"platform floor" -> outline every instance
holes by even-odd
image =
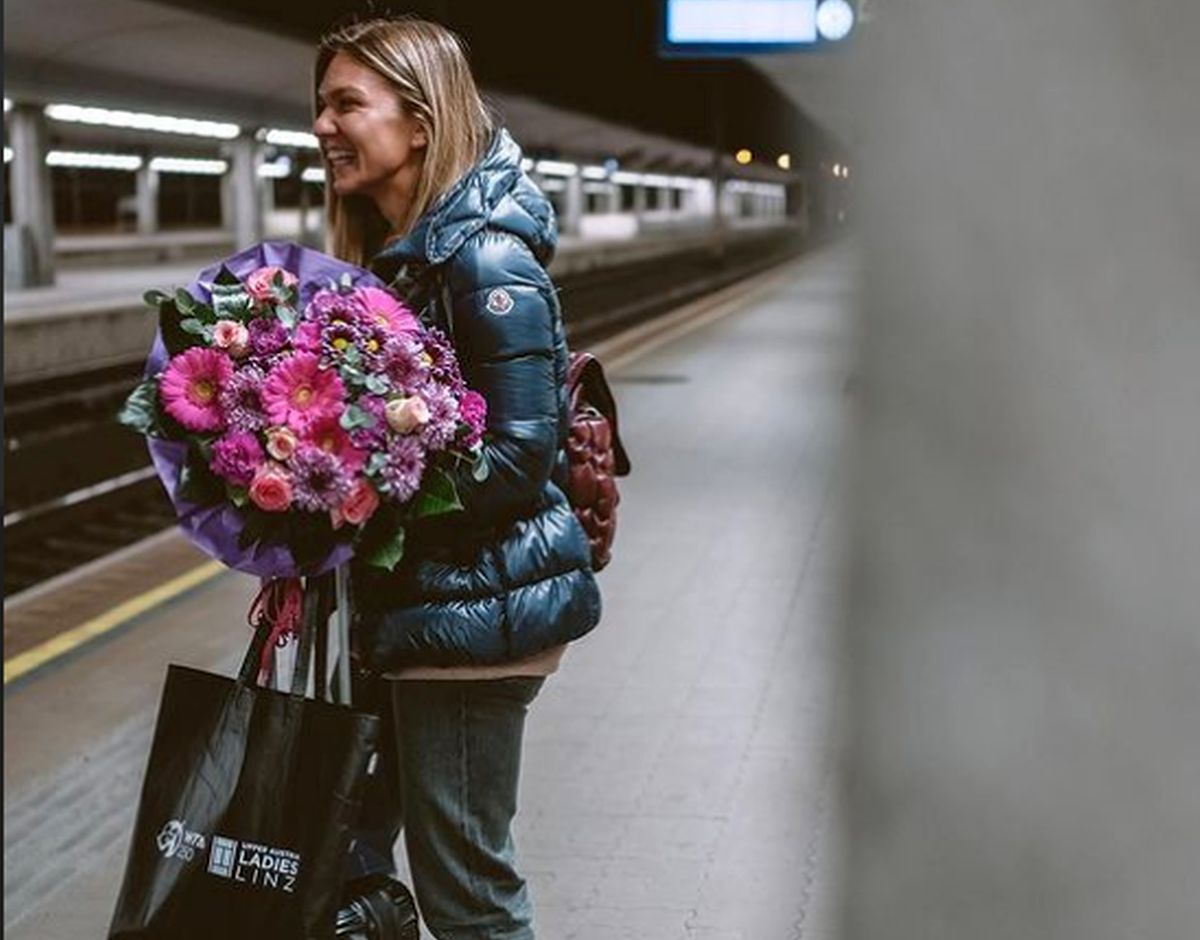
[[[623,428],[635,469],[623,483],[616,559],[601,575],[605,608],[602,625],[572,647],[530,711],[516,839],[521,863],[530,882],[541,940],[826,940],[836,935],[835,897],[839,861],[836,740],[838,502],[843,490],[838,458],[846,422],[852,257],[832,249],[765,276],[741,302],[640,346],[612,363]],[[173,660],[230,673],[248,636],[243,617],[255,585],[240,574],[223,574],[95,643],[5,688],[5,937],[11,940],[92,940],[104,933],[119,884],[136,797],[165,666]]]

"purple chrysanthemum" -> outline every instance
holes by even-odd
[[[363,395],[358,398],[356,403],[360,409],[371,415],[376,420],[370,428],[358,427],[350,432],[350,438],[353,445],[358,448],[370,452],[380,449],[384,446],[387,438],[388,426],[386,420],[386,400],[380,397],[369,395]]]
[[[396,501],[404,502],[412,498],[419,488],[425,464],[425,453],[421,443],[415,436],[407,435],[393,439],[388,449],[388,461],[380,472],[383,492]]]
[[[324,324],[335,318],[356,322],[363,314],[362,308],[353,295],[343,295],[338,291],[330,289],[323,289],[314,293],[306,308],[305,315]]]
[[[340,506],[350,491],[352,484],[351,476],[334,455],[312,445],[301,445],[289,462],[292,475],[294,504],[304,510],[315,512],[331,510]]]
[[[410,395],[426,383],[430,376],[430,367],[422,355],[421,342],[405,334],[388,338],[380,356],[383,370],[395,387]]]
[[[267,420],[260,392],[266,374],[262,370],[252,365],[246,365],[236,371],[220,393],[220,404],[229,426],[236,430],[252,432],[266,427]]]
[[[264,463],[265,455],[255,435],[244,431],[234,431],[220,438],[213,444],[211,468],[216,475],[237,486],[249,486],[254,477],[256,470]]]
[[[431,328],[422,338],[424,351],[431,361],[429,368],[431,376],[441,384],[450,386],[455,393],[460,395],[465,391],[465,387],[454,348],[444,333],[436,328]]]
[[[250,349],[254,355],[264,357],[271,356],[280,351],[288,344],[288,331],[282,322],[272,317],[257,317],[249,322],[248,327],[250,338]]]
[[[456,434],[459,417],[459,407],[457,399],[449,389],[431,382],[421,393],[428,407],[429,419],[420,432],[421,439],[429,450],[442,450],[453,441]]]

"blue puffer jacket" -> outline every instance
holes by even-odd
[[[406,533],[405,556],[393,574],[356,568],[354,581],[358,642],[368,664],[381,672],[411,665],[493,664],[519,659],[587,633],[599,622],[601,604],[586,538],[560,486],[565,477],[568,402],[566,392],[567,346],[555,289],[544,269],[557,243],[553,208],[521,168],[521,151],[506,131],[498,130],[483,158],[419,220],[407,237],[390,244],[372,260],[371,268],[405,298],[426,324],[439,327],[452,337],[467,384],[487,398],[488,414],[484,451],[490,473],[481,483],[465,472],[456,480],[465,510],[421,521]]]

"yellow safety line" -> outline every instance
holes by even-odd
[[[175,578],[137,596],[76,627],[66,631],[24,652],[4,661],[4,685],[93,639],[120,627],[137,616],[213,578],[228,569],[220,562],[212,561],[201,565]]]

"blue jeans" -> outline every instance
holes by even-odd
[[[545,682],[543,677],[517,677],[487,680],[383,680],[391,694],[390,715],[382,708],[386,734],[375,777],[368,785],[361,824],[351,851],[352,875],[393,871],[392,847],[402,827],[421,918],[437,940],[533,940],[531,904],[524,879],[517,873],[511,828],[516,811],[523,732],[527,709]]]

